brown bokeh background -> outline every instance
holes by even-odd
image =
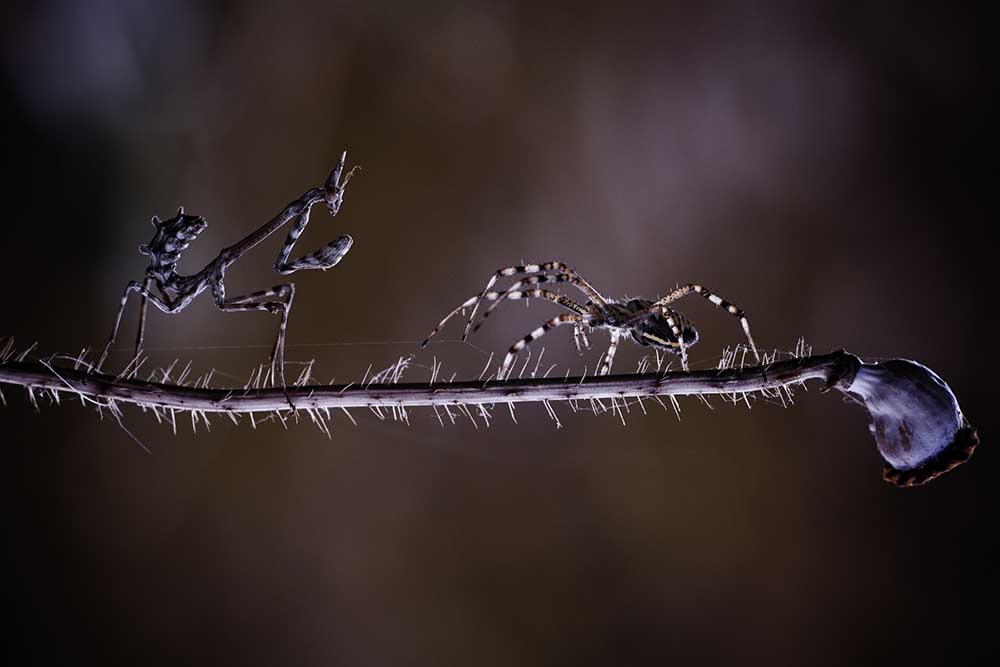
[[[661,411],[618,418],[558,410],[564,427],[557,430],[540,405],[519,407],[517,425],[500,409],[490,430],[463,422],[441,429],[432,411],[414,410],[409,427],[357,411],[358,427],[335,415],[332,442],[308,424],[182,428],[177,436],[138,410],[127,410],[126,426],[153,454],[146,453],[112,421],[72,404],[35,410],[11,387],[0,415],[7,552],[8,650],[91,659],[272,664],[643,664],[647,662],[778,664],[935,664],[988,653],[997,591],[991,399],[993,243],[988,240],[986,116],[988,21],[970,12],[908,6],[859,9],[821,3],[717,3],[639,8],[606,2],[542,8],[532,3],[169,3],[43,2],[4,10],[2,58],[6,175],[0,334],[66,354],[103,343],[123,284],[141,276],[150,215],[170,216],[181,203],[211,224],[181,262],[191,272],[323,178],[343,148],[361,166],[337,220],[318,213],[299,248],[303,253],[347,232],[356,246],[336,270],[294,276],[299,291],[288,334],[291,360],[316,358],[320,377],[347,381],[416,351],[410,379],[424,379],[434,358],[461,377],[477,375],[486,358],[479,349],[445,341],[418,352],[415,343],[455,304],[478,290],[495,267],[522,260],[565,259],[609,295],[653,295],[697,279],[747,309],[761,346],[791,351],[800,335],[819,352],[842,347],[868,358],[917,358],[947,379],[986,442],[970,463],[925,488],[900,491],[884,483],[863,411],[835,396],[799,391],[795,408],[681,400],[682,420]],[[205,297],[179,316],[150,318],[151,365],[179,358],[237,384],[267,355],[275,322],[262,314],[219,314]],[[473,339],[478,348],[500,352],[550,314],[548,306],[510,304]],[[708,366],[741,337],[738,326],[704,302],[682,305],[703,332],[692,358]],[[226,283],[232,295],[273,285],[278,237],[234,267]],[[545,338],[546,359],[578,371],[600,353],[575,356],[568,331]],[[633,370],[642,351],[624,346],[616,369]]]

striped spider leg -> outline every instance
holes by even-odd
[[[466,340],[469,334],[478,308],[487,293],[500,278],[521,274],[544,273],[553,273],[567,276],[567,281],[574,285],[592,302],[601,306],[607,305],[604,297],[574,270],[561,261],[550,261],[545,263],[506,267],[497,270],[488,282],[486,287],[478,300],[474,305],[461,340]]]
[[[525,290],[527,286],[543,283],[560,283],[567,282],[578,286],[583,278],[563,273],[558,274],[538,274],[529,276],[510,285],[506,291],[493,298],[486,299],[494,301],[483,313],[480,321],[473,326],[472,333],[477,331],[484,325],[485,321],[502,302],[506,298],[520,298],[512,295],[518,294],[522,291],[530,292],[540,290]],[[589,327],[584,323],[576,323],[573,330],[574,343],[579,354],[583,354],[583,346],[590,350],[590,345],[585,329]],[[605,363],[602,367],[602,374],[608,374],[617,346],[618,336],[613,335]],[[580,309],[570,308],[579,314],[586,316],[593,313],[586,307],[575,304]],[[546,296],[551,300],[557,300],[550,296]],[[470,300],[464,305],[472,305]],[[589,307],[593,302],[588,302]],[[581,348],[581,339],[583,344]]]
[[[529,344],[544,335],[552,329],[565,324],[573,324],[578,327],[585,322],[585,317],[577,314],[563,314],[553,318],[515,342],[511,347],[505,357],[498,373],[498,379],[505,379],[510,370],[517,353]]]
[[[522,291],[530,291],[533,286],[546,283],[569,283],[580,288],[582,279],[568,274],[562,273],[558,274],[540,274],[532,275],[517,281],[508,286],[507,290],[498,298],[483,312],[481,320],[473,326],[470,332],[474,333],[485,324],[485,320],[498,308],[507,296]],[[572,309],[581,314],[587,313],[586,307],[576,304],[581,310]]]
[[[619,329],[612,329],[610,333],[610,344],[603,361],[598,371],[598,375],[606,375],[610,374],[611,369],[621,335],[622,335]]]
[[[583,348],[590,349],[590,343],[585,330],[585,325],[577,324],[574,328],[573,333],[574,341],[578,354],[583,355]],[[583,343],[583,347],[581,347],[581,339]]]
[[[761,361],[757,348],[751,334],[748,320],[744,311],[737,306],[723,299],[703,286],[695,283],[689,283],[673,290],[650,306],[650,310],[664,308],[668,305],[691,293],[697,293],[721,309],[738,318],[757,362]],[[676,315],[676,312],[666,308],[667,322],[671,325],[673,333],[678,336],[682,359],[686,363],[686,347],[683,337],[679,336],[679,329],[670,314]]]
[[[516,300],[528,298],[538,298],[550,300],[578,314],[582,315],[587,312],[584,306],[563,295],[552,292],[548,290],[537,288],[522,290],[512,287],[504,292],[490,291],[483,295],[478,294],[471,297],[462,303],[446,315],[435,327],[421,344],[421,348],[425,347],[429,342],[444,326],[451,318],[468,308],[473,306],[482,300],[493,301],[491,308],[506,300]],[[553,281],[538,281],[542,282],[555,282]],[[474,330],[479,328],[480,324]]]
[[[311,208],[322,201],[334,217],[339,212],[346,186],[353,172],[343,173],[346,157],[345,151],[323,187],[311,189],[285,207],[277,216],[237,243],[223,250],[198,273],[184,277],[176,272],[177,261],[184,250],[208,226],[203,218],[185,214],[182,207],[171,220],[161,221],[155,217],[151,221],[156,231],[150,243],[140,246],[140,252],[151,257],[144,283],[130,281],[123,294],[110,337],[95,369],[100,370],[117,336],[121,320],[129,296],[133,291],[141,296],[139,331],[136,341],[135,357],[139,356],[145,327],[146,300],[164,313],[173,314],[182,310],[204,291],[210,288],[217,307],[224,312],[265,311],[280,316],[280,323],[271,357],[271,383],[279,374],[284,387],[284,343],[288,316],[294,297],[294,284],[279,285],[267,290],[227,299],[225,295],[224,276],[228,267],[288,223],[295,221],[275,261],[275,270],[283,276],[300,270],[317,269],[325,270],[337,265],[350,249],[353,242],[350,236],[343,235],[318,250],[290,261],[289,257],[298,239],[308,224]]]

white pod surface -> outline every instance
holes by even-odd
[[[863,401],[871,417],[870,428],[882,457],[887,463],[883,476],[888,481],[901,486],[915,486],[926,482],[968,460],[979,441],[976,432],[965,420],[954,394],[945,382],[929,368],[913,361],[898,359],[872,365],[862,364],[850,385],[843,390]]]

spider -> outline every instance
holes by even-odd
[[[751,334],[746,315],[740,308],[724,300],[699,284],[691,283],[679,287],[655,301],[639,298],[616,300],[605,298],[574,270],[561,261],[505,267],[496,271],[481,294],[471,297],[448,314],[430,333],[420,347],[426,346],[432,337],[439,332],[450,318],[467,308],[473,308],[461,340],[465,341],[471,331],[478,330],[486,318],[504,301],[531,298],[547,299],[572,312],[552,318],[514,343],[504,358],[498,377],[506,377],[518,352],[553,328],[572,323],[577,349],[581,351],[580,338],[589,347],[584,329],[607,329],[610,333],[610,345],[599,370],[600,375],[609,375],[620,338],[627,336],[638,344],[679,354],[683,370],[688,371],[687,350],[699,340],[698,332],[688,318],[670,307],[672,303],[689,294],[698,294],[739,319],[752,351],[759,363],[760,358]],[[583,305],[562,294],[536,287],[544,283],[570,283],[589,299]],[[497,280],[505,277],[531,274],[514,282],[504,291],[490,291]],[[473,327],[476,311],[484,300],[493,302],[483,314],[483,319]]]
[[[108,342],[96,367],[99,371],[116,339],[124,310],[130,293],[135,292],[142,296],[134,359],[139,356],[143,340],[147,306],[147,299],[162,312],[172,314],[183,310],[202,292],[210,288],[215,303],[223,312],[265,311],[279,316],[280,322],[270,360],[272,385],[275,380],[276,366],[284,387],[284,341],[288,317],[295,295],[294,284],[288,283],[242,296],[226,298],[224,280],[227,268],[290,221],[295,221],[276,259],[275,270],[283,276],[304,269],[328,269],[338,264],[350,249],[353,242],[351,236],[343,235],[320,249],[289,262],[290,254],[296,242],[308,224],[311,208],[322,201],[333,216],[337,214],[343,201],[344,190],[354,170],[348,172],[341,183],[346,157],[346,150],[322,188],[313,188],[286,206],[277,216],[237,243],[223,250],[200,271],[192,275],[179,275],[176,271],[177,261],[183,252],[208,226],[203,217],[186,214],[181,207],[174,218],[164,221],[154,216],[151,221],[155,229],[152,241],[139,247],[139,252],[150,257],[150,263],[145,272],[145,282],[130,281],[125,289]],[[152,291],[153,285],[159,290],[159,296]]]

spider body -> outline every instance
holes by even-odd
[[[634,298],[622,304],[610,302],[608,310],[617,311],[610,317],[605,317],[607,328],[617,326],[621,334],[628,334],[638,345],[649,346],[679,354],[678,338],[662,313],[654,310],[654,314],[642,318],[641,315],[649,312],[654,302],[646,299]],[[699,341],[699,333],[688,318],[675,310],[675,323],[680,330],[685,349],[689,348]]]
[[[271,382],[280,374],[282,387],[285,383],[283,367],[285,331],[295,292],[294,284],[288,283],[246,295],[227,298],[224,285],[225,272],[229,266],[288,223],[294,222],[276,260],[274,269],[280,274],[289,274],[299,270],[332,268],[347,254],[353,242],[350,236],[343,235],[320,249],[294,260],[289,259],[292,249],[308,224],[312,207],[322,201],[333,216],[338,213],[351,172],[340,182],[346,158],[345,152],[322,188],[312,188],[287,206],[276,216],[239,242],[222,250],[217,257],[195,274],[183,276],[177,273],[177,262],[190,243],[208,227],[203,217],[185,214],[182,207],[175,217],[164,222],[155,217],[151,220],[156,231],[150,242],[139,247],[139,252],[151,258],[145,273],[145,283],[131,281],[124,290],[110,338],[95,369],[100,370],[117,336],[121,318],[130,294],[135,291],[142,297],[135,356],[140,353],[144,332],[147,300],[164,313],[177,313],[208,288],[218,308],[225,312],[263,311],[278,315],[281,320],[271,358]]]
[[[658,300],[634,298],[619,301],[605,298],[574,270],[562,262],[550,261],[545,263],[506,267],[496,271],[481,294],[471,297],[448,314],[423,342],[424,347],[450,318],[467,308],[472,308],[463,339],[479,327],[503,301],[530,298],[540,298],[554,302],[572,313],[560,315],[549,320],[514,343],[505,357],[498,374],[502,378],[508,374],[517,353],[552,329],[565,324],[573,324],[578,350],[581,336],[586,343],[585,330],[604,329],[610,333],[610,344],[597,374],[609,374],[620,338],[627,336],[638,344],[668,351],[680,355],[683,370],[688,370],[687,349],[699,341],[698,331],[687,317],[670,307],[673,302],[691,293],[698,294],[739,319],[751,349],[759,361],[759,356],[744,312],[699,284],[691,283],[677,288]],[[581,304],[566,296],[537,286],[546,283],[568,283],[587,296],[587,301]],[[503,292],[490,289],[499,279],[524,274]],[[484,299],[493,302],[483,314],[482,320],[473,328],[476,312]]]

